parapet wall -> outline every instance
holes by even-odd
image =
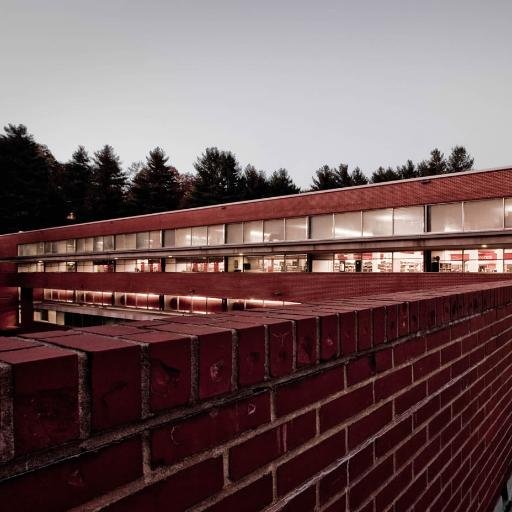
[[[315,511],[399,512],[406,511],[491,511],[512,468],[512,285],[503,282],[313,302],[287,309],[259,310],[205,317],[189,317],[25,335],[21,338],[0,338],[0,502],[7,511],[58,511],[66,509],[116,511]]]

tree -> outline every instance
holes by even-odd
[[[242,194],[241,199],[248,200],[257,199],[266,197],[268,190],[268,183],[266,175],[263,171],[259,171],[253,166],[249,164],[245,168],[241,177],[242,185]]]
[[[286,169],[280,168],[272,173],[269,180],[268,197],[271,197],[285,195],[296,194],[300,192],[300,188],[296,186],[293,182]]]
[[[467,151],[464,146],[456,146],[452,148],[452,151],[448,159],[446,172],[448,173],[461,172],[473,169],[474,159]]]
[[[194,166],[197,174],[190,197],[191,206],[211,205],[236,201],[240,199],[242,188],[242,184],[240,167],[234,155],[228,151],[220,151],[215,147],[206,149],[202,156],[198,158]]]
[[[61,172],[59,177],[60,191],[65,207],[65,213],[68,219],[72,219],[81,222],[89,220],[92,212],[88,200],[90,193],[89,189],[92,177],[92,171],[90,158],[86,150],[83,146],[79,146],[77,150],[73,153],[71,160],[62,166]]]
[[[47,148],[37,143],[24,125],[16,125],[10,124],[4,128],[6,134],[0,135],[0,170],[3,185],[0,190],[0,232],[10,232],[45,227],[57,224],[61,213],[60,208],[60,201],[56,201],[54,189],[55,189],[54,176],[58,168],[58,163]]]
[[[169,159],[161,148],[157,147],[149,153],[145,163],[133,178],[129,188],[128,195],[130,208],[135,215],[141,214],[158,212],[177,209],[180,203],[181,197],[179,174],[177,170],[167,163]]]
[[[417,167],[419,176],[431,176],[443,174],[447,171],[447,164],[443,153],[439,149],[435,148],[430,153],[431,156],[429,160],[420,162]]]
[[[96,220],[112,218],[120,216],[125,213],[125,195],[126,177],[121,169],[120,160],[111,146],[105,145],[103,148],[95,153],[93,161],[90,192],[89,203],[93,209],[92,214],[92,218]]]
[[[348,171],[348,165],[342,163],[336,168],[331,168],[327,165],[322,166],[321,168],[317,170],[313,179],[313,183],[312,190],[324,190],[336,188],[349,187],[354,185],[352,178]]]
[[[377,183],[393,181],[400,179],[399,174],[390,167],[385,169],[381,165],[377,170],[373,172],[371,179],[371,183]]]
[[[408,179],[418,177],[418,174],[415,166],[411,159],[407,160],[406,164],[401,166],[397,168],[397,172],[399,176],[399,179]]]
[[[353,186],[365,185],[369,183],[368,179],[363,173],[359,167],[356,167],[352,172],[350,175],[350,179],[352,183],[352,187]]]

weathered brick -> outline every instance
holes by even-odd
[[[368,439],[392,420],[392,403],[386,403],[377,409],[349,426],[348,433],[348,443],[349,449],[353,449],[362,442]]]
[[[347,463],[345,462],[326,475],[320,480],[319,489],[319,493],[320,503],[323,504],[330,500],[335,495],[344,490],[348,482]]]
[[[392,372],[374,381],[375,402],[385,399],[411,384],[412,380],[412,370],[411,366],[407,366]]]

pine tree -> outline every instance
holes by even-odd
[[[446,172],[448,173],[461,172],[473,169],[474,159],[467,151],[464,146],[456,146],[452,148],[452,151],[448,159]]]
[[[406,164],[401,166],[397,168],[397,172],[399,176],[399,179],[408,179],[418,177],[418,174],[415,166],[411,159],[407,160]]]
[[[373,172],[371,179],[371,183],[377,183],[393,181],[400,179],[400,177],[398,173],[390,167],[386,168],[380,166],[377,170]]]
[[[435,148],[430,153],[431,156],[429,160],[420,162],[417,167],[419,176],[431,176],[440,175],[446,173],[447,169],[447,164],[443,153],[439,149]]]
[[[266,175],[263,171],[259,171],[253,166],[249,164],[244,169],[241,180],[242,182],[242,194],[241,199],[248,200],[257,199],[266,197],[268,190],[268,183]]]
[[[270,197],[286,195],[296,194],[300,192],[300,188],[295,185],[293,181],[289,175],[287,170],[283,168],[277,170],[272,173],[269,180],[268,195]]]
[[[169,159],[161,148],[157,147],[150,152],[145,164],[137,173],[133,178],[129,188],[128,195],[130,208],[133,214],[137,215],[141,214],[158,212],[177,209],[179,206],[181,198],[179,175],[178,171],[167,163]]]
[[[327,165],[324,165],[318,169],[312,179],[313,183],[311,190],[317,191],[320,190],[326,190],[341,187],[339,177],[337,174],[336,169],[331,168]]]
[[[352,172],[350,175],[350,179],[353,187],[354,186],[365,185],[369,183],[368,179],[363,173],[359,167],[356,167]]]
[[[234,155],[228,151],[220,151],[215,147],[211,148],[207,148],[201,157],[200,156],[194,165],[197,174],[190,197],[191,206],[196,206],[209,205],[236,201],[240,199],[242,190],[242,184],[240,167]]]
[[[60,213],[60,202],[56,200],[56,193],[54,184],[55,174],[58,169],[58,163],[47,148],[37,143],[24,125],[16,125],[10,124],[4,128],[6,134],[0,135],[0,170],[3,185],[0,189],[0,232],[10,232],[45,227],[58,224]]]
[[[86,150],[83,146],[79,146],[77,150],[73,153],[71,160],[62,166],[61,172],[59,176],[59,186],[66,212],[67,219],[82,222],[89,220],[92,212],[88,201],[92,176],[92,171],[90,158]]]
[[[126,177],[121,168],[119,157],[115,154],[114,149],[106,144],[103,148],[95,153],[93,161],[91,183],[89,200],[89,205],[92,209],[92,218],[96,220],[113,218],[121,216],[126,213],[125,202],[125,195]]]

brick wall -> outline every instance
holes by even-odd
[[[490,511],[512,467],[512,286],[504,281],[355,298],[322,300],[283,309],[251,311],[207,317],[178,317],[171,319],[0,338],[0,508],[15,511],[101,510],[106,511],[294,511]]]

